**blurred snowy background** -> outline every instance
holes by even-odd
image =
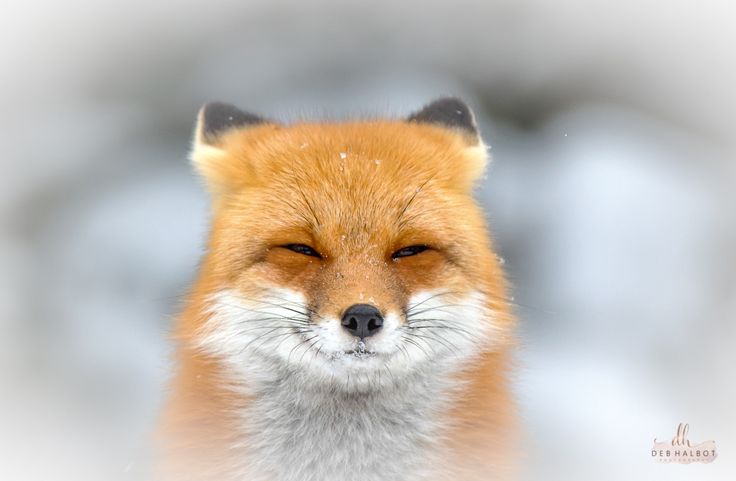
[[[148,440],[168,370],[166,333],[195,270],[207,225],[207,200],[185,157],[196,111],[203,102],[218,98],[279,119],[301,114],[406,113],[440,94],[460,94],[474,106],[495,161],[479,194],[514,285],[524,348],[516,383],[527,433],[525,480],[726,480],[736,471],[736,201],[736,48],[735,9],[728,2],[536,0],[361,2],[328,1],[126,2],[7,0],[0,5],[2,175],[0,179],[0,301],[0,480],[112,480],[145,478]],[[690,422],[693,441],[715,440],[721,456],[711,465],[658,465],[649,456],[653,438],[671,439],[679,422]]]

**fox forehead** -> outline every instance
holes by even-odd
[[[226,156],[219,164],[230,163],[229,174],[241,174],[228,180],[242,185],[261,186],[280,181],[291,182],[295,176],[305,181],[313,179],[344,194],[358,195],[404,187],[406,183],[413,185],[430,177],[448,188],[460,191],[468,191],[477,174],[486,166],[486,148],[482,143],[468,144],[465,138],[457,133],[440,127],[395,121],[376,121],[335,124],[301,124],[282,126],[269,124],[244,130],[235,130],[223,136],[221,150]]]
[[[377,232],[381,226],[407,228],[427,220],[421,215],[432,207],[435,211],[434,219],[440,218],[442,208],[449,204],[460,204],[470,199],[467,172],[478,168],[477,164],[485,162],[485,148],[481,145],[469,147],[458,134],[433,126],[413,125],[402,122],[361,122],[348,124],[299,124],[287,127],[266,126],[232,133],[223,139],[223,150],[228,158],[221,160],[237,169],[230,173],[230,182],[239,183],[230,195],[239,205],[248,204],[251,209],[279,214],[276,223],[303,224],[310,229],[336,227],[340,234],[353,238],[367,231]]]

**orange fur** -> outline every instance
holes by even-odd
[[[240,456],[232,444],[238,432],[237,412],[251,401],[233,391],[221,361],[197,349],[197,338],[209,316],[205,302],[220,289],[233,287],[247,296],[258,296],[264,285],[284,286],[302,293],[319,316],[336,316],[359,298],[371,299],[379,308],[400,310],[414,292],[440,288],[466,292],[472,288],[483,293],[494,316],[495,341],[459,374],[468,385],[446,414],[450,427],[443,442],[461,480],[491,479],[508,466],[513,442],[515,412],[507,384],[514,323],[508,304],[504,277],[487,234],[482,213],[472,198],[472,190],[485,165],[485,152],[464,134],[438,126],[397,121],[374,121],[337,124],[299,124],[286,127],[270,124],[231,130],[212,145],[195,145],[193,157],[213,196],[212,232],[198,278],[175,329],[177,369],[162,422],[163,469],[175,480],[230,479],[228,458]],[[405,245],[426,244],[433,248],[417,256],[392,260],[390,254]],[[322,259],[305,256],[278,247],[290,243],[308,244],[322,254]]]

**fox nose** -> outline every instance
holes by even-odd
[[[344,328],[353,335],[362,339],[373,335],[380,331],[383,325],[383,318],[379,310],[374,306],[367,304],[355,304],[348,308],[343,315],[341,323]]]

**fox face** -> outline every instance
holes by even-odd
[[[314,384],[349,390],[377,390],[416,372],[454,367],[506,342],[509,322],[503,275],[489,239],[482,213],[472,198],[473,187],[485,170],[487,156],[469,108],[458,99],[446,98],[435,102],[404,120],[281,125],[223,104],[209,104],[200,111],[191,159],[211,191],[213,208],[211,237],[197,288],[197,314],[183,328],[199,349],[223,360],[237,376],[272,380],[296,372]]]

